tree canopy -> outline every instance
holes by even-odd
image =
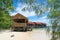
[[[48,18],[52,19],[49,21],[53,21],[51,22],[52,24],[52,39],[50,40],[55,40],[60,39],[60,29],[59,31],[60,27],[60,22],[59,24],[60,20],[60,0],[48,0],[48,4],[50,5],[48,5],[51,9],[49,14],[48,17]]]
[[[13,0],[0,0],[0,28],[9,28],[9,27],[11,23],[11,18],[9,13],[10,12],[8,11],[13,9]]]

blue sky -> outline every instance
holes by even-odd
[[[18,13],[19,13],[25,16],[30,20],[28,21],[37,22],[43,22],[47,24],[47,25],[51,25],[49,23],[49,19],[47,19],[47,17],[49,10],[42,15],[41,16],[37,16],[34,11],[28,12],[30,11],[22,11],[22,7],[23,8],[29,5],[25,4],[19,3],[19,0],[14,0],[14,4],[13,4],[16,8],[14,12],[10,12],[11,16],[16,15]],[[38,0],[37,3],[44,2],[43,6],[45,4],[46,6],[46,3],[47,5],[46,0]]]

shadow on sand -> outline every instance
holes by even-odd
[[[26,32],[28,31],[20,30],[13,30],[13,32]]]

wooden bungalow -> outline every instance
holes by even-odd
[[[38,22],[28,22],[28,25],[26,26],[36,28],[41,28],[46,27],[46,23]]]
[[[35,24],[34,28],[42,28],[46,27],[46,23],[38,22],[34,22]]]
[[[12,16],[12,26],[13,30],[26,30],[27,25],[26,24],[28,23],[28,19],[24,16],[19,13],[18,13],[14,16]]]

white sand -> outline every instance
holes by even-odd
[[[10,32],[0,32],[0,40],[11,40],[10,34],[12,33]]]
[[[45,29],[33,29],[33,31],[23,32],[8,32],[0,33],[0,40],[50,40],[51,36],[50,34],[47,34]],[[14,35],[14,37],[11,37],[11,35]]]

